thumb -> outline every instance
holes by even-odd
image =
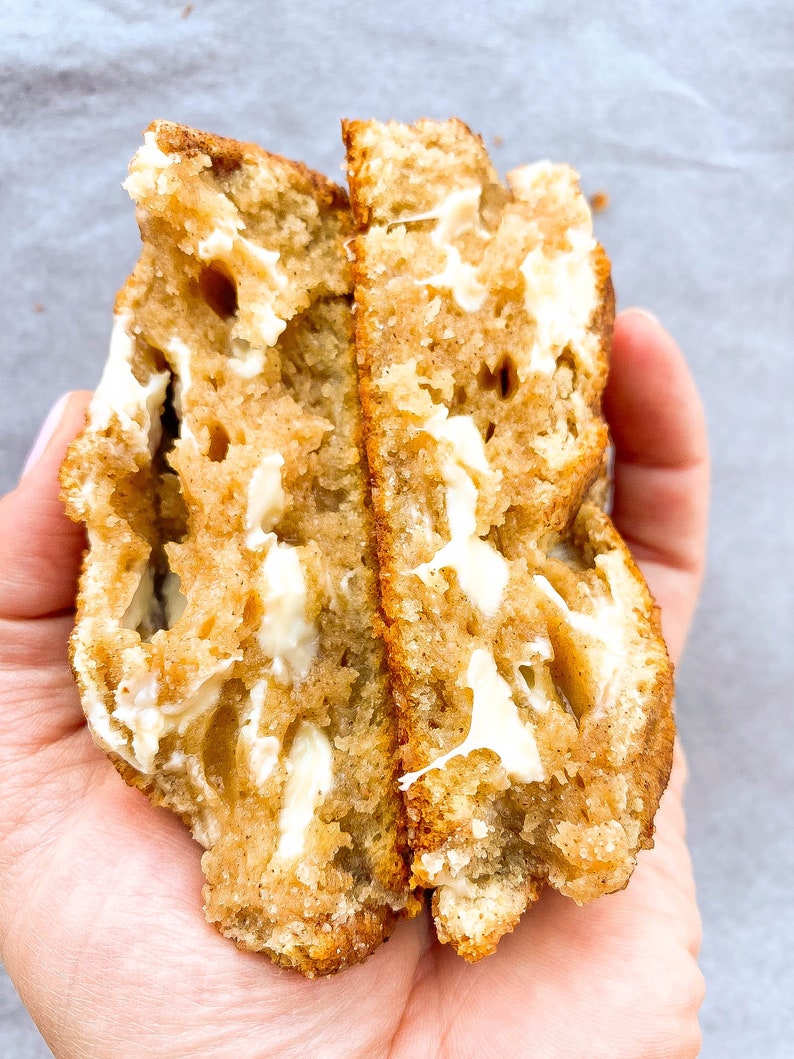
[[[677,344],[655,319],[642,310],[627,310],[616,318],[609,379],[603,402],[615,448],[613,520],[643,571],[661,611],[664,633],[674,661],[680,656],[698,596],[705,560],[709,486],[708,445],[704,411],[693,377]]]
[[[81,558],[85,543],[83,528],[69,521],[59,497],[58,473],[68,445],[83,426],[90,393],[84,391],[67,394],[52,409],[37,438],[16,488],[0,500],[0,617],[11,620],[43,617],[73,608]]]

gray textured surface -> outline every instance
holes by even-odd
[[[0,489],[10,487],[44,412],[61,391],[95,384],[106,347],[112,298],[138,252],[132,210],[118,183],[149,119],[160,115],[259,143],[335,175],[340,166],[339,116],[417,117],[458,115],[487,136],[505,138],[492,152],[501,169],[545,155],[578,166],[587,190],[608,189],[612,204],[596,225],[612,259],[620,303],[649,305],[671,327],[687,353],[707,404],[715,468],[709,577],[679,687],[680,722],[691,762],[690,830],[705,927],[702,961],[709,991],[702,1017],[705,1057],[790,1056],[794,904],[791,899],[794,774],[790,749],[794,597],[790,558],[794,549],[794,418],[791,414],[794,246],[794,76],[794,12],[779,2],[642,3],[494,2],[470,12],[451,0],[419,5],[323,2],[242,5],[232,0],[197,0],[188,18],[180,1],[6,1],[0,12],[0,218],[5,251],[0,260],[2,299]],[[19,1059],[48,1055],[6,980],[0,983],[0,1056]]]

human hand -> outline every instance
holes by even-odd
[[[90,739],[66,656],[83,541],[83,531],[68,521],[58,500],[57,474],[66,446],[81,426],[88,394],[72,394],[44,451],[13,492],[0,501],[0,937],[4,962],[49,1045],[59,1059],[293,1056],[406,1056],[673,1057],[696,1055],[702,980],[695,959],[701,935],[681,809],[686,766],[680,748],[659,810],[654,850],[642,853],[628,889],[581,908],[547,891],[493,956],[472,967],[436,943],[427,914],[399,925],[392,939],[363,964],[329,980],[307,981],[257,955],[240,952],[205,922],[201,910],[200,851],[178,820],[126,785]],[[664,631],[674,660],[679,658],[697,597],[703,567],[708,480],[704,419],[693,381],[672,339],[645,314],[630,312],[617,319],[605,407],[616,448],[614,516],[662,609]]]

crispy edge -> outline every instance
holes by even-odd
[[[344,189],[302,163],[268,151],[254,143],[235,140],[162,119],[153,120],[145,131],[153,133],[160,149],[167,153],[178,154],[188,158],[203,154],[209,157],[213,169],[222,174],[228,174],[239,169],[245,164],[263,164],[277,167],[283,173],[289,174],[295,188],[316,198],[319,206],[338,210],[349,208],[348,196]]]

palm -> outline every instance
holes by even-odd
[[[698,918],[683,832],[681,755],[657,819],[656,849],[642,856],[629,889],[582,909],[548,892],[494,956],[472,967],[435,942],[427,915],[401,926],[367,963],[326,982],[310,983],[256,956],[239,952],[203,921],[199,851],[179,822],[124,785],[90,742],[68,666],[66,648],[76,560],[81,544],[50,495],[29,516],[39,522],[40,555],[19,527],[4,551],[53,579],[50,598],[6,577],[2,624],[0,705],[3,827],[0,860],[3,957],[57,1055],[214,1056],[305,1055],[448,1055],[636,1056],[692,1054],[696,1044]],[[616,336],[616,377],[608,403],[619,448],[629,455],[619,476],[615,515],[641,560],[665,616],[667,637],[675,654],[680,649],[696,592],[702,540],[702,466],[699,459],[672,460],[647,462],[644,497],[632,477],[643,464],[630,445],[633,395],[621,384],[630,378],[633,345],[665,342],[657,329],[639,317],[627,317]],[[692,521],[688,553],[678,533],[675,551],[662,548],[658,518],[651,538],[638,514],[655,504],[649,486],[680,494],[667,522]],[[80,405],[74,400],[54,441],[21,489],[49,489],[64,445],[79,423]],[[49,529],[68,538],[54,571]],[[11,494],[0,520],[0,533],[9,534]],[[684,423],[691,437],[700,424]]]

